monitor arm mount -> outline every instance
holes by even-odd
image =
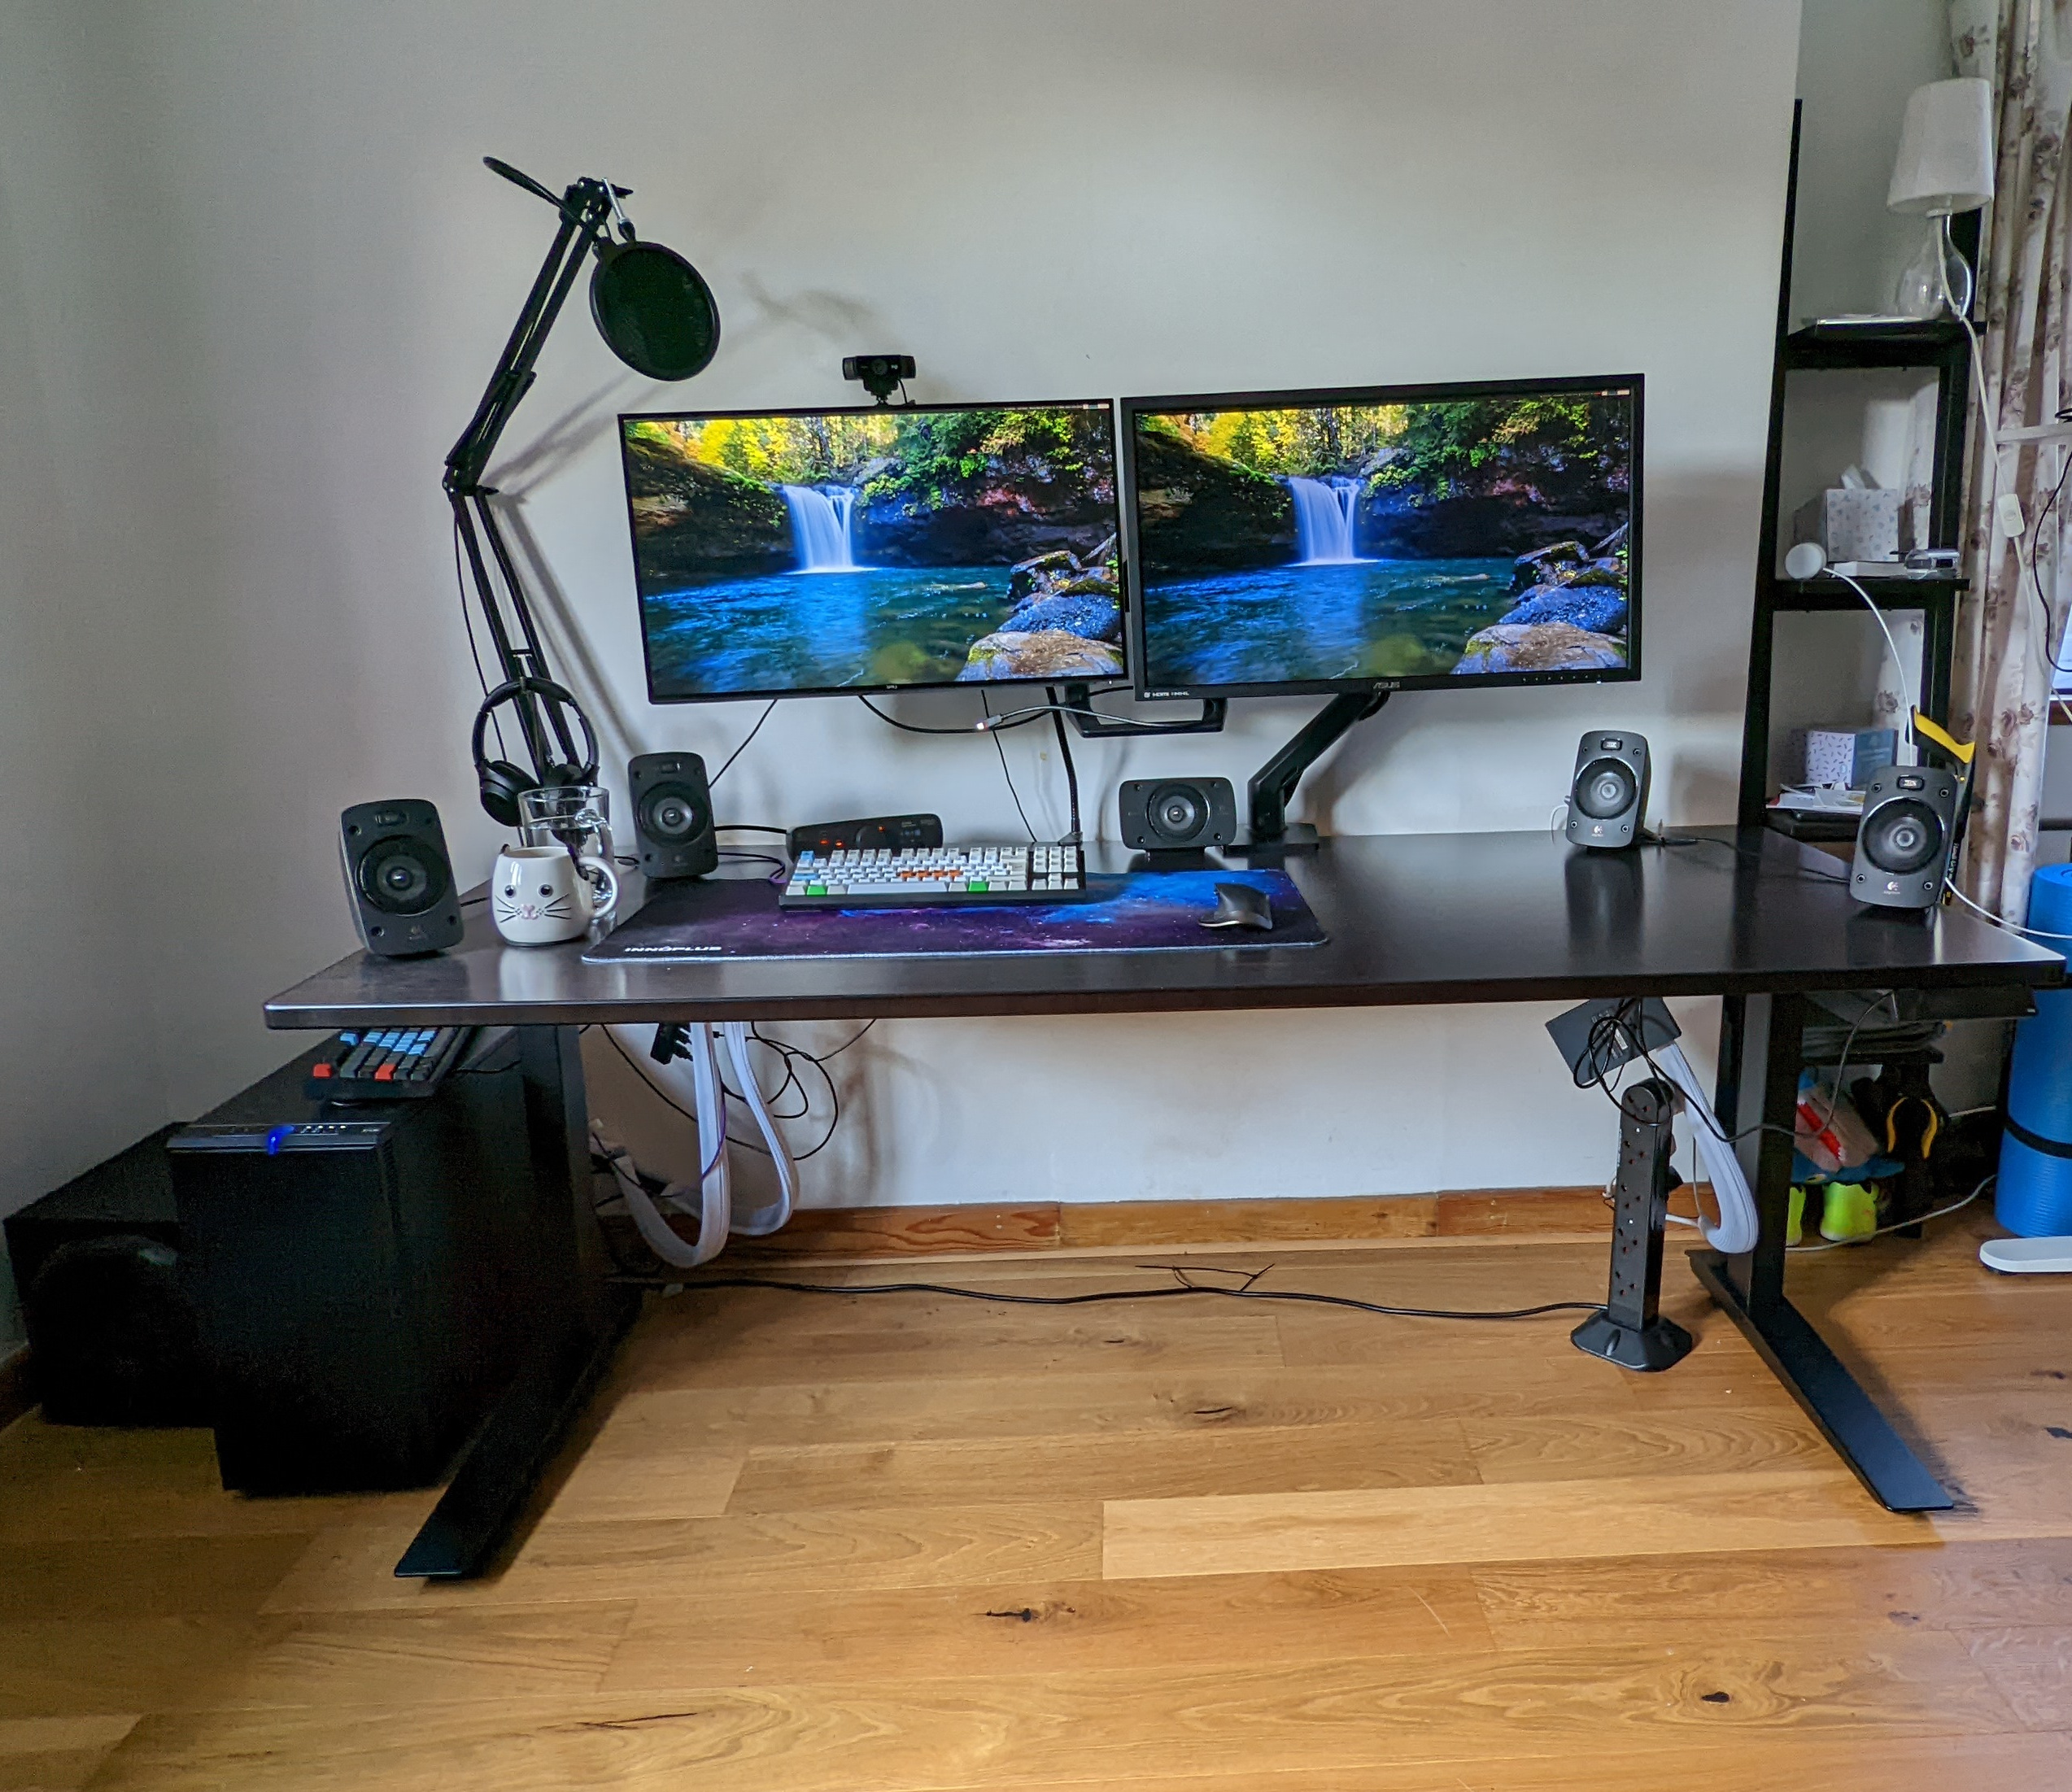
[[[1393,694],[1385,690],[1376,692],[1348,692],[1337,695],[1252,776],[1248,786],[1248,820],[1250,841],[1262,844],[1280,841],[1288,835],[1287,804],[1304,772],[1356,723],[1377,713]]]
[[[505,427],[535,378],[534,364],[572,287],[593,251],[607,240],[614,218],[629,242],[634,233],[617,203],[630,190],[591,177],[578,180],[558,198],[539,182],[493,158],[484,159],[491,170],[556,207],[561,221],[555,238],[469,426],[446,457],[443,485],[453,512],[454,526],[497,661],[499,685],[551,678],[546,656],[513,559],[491,501],[497,491],[481,483],[483,471]],[[582,766],[583,753],[565,707],[521,682],[511,700],[533,773],[541,783],[557,781],[552,774]],[[492,560],[505,595],[501,601],[489,567]]]

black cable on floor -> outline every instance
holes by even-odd
[[[760,1288],[800,1293],[842,1295],[925,1293],[1005,1305],[1068,1307],[1131,1301],[1200,1296],[1319,1305],[1387,1316],[1449,1320],[1511,1322],[1565,1312],[1596,1312],[1602,1303],[1576,1301],[1555,1301],[1513,1310],[1456,1310],[1394,1306],[1302,1290],[1263,1289],[1254,1286],[1274,1266],[1254,1271],[1145,1264],[1144,1269],[1165,1269],[1177,1277],[1176,1285],[1048,1296],[1012,1293],[919,1282],[844,1285],[817,1284],[759,1276],[700,1277],[695,1280],[662,1275],[613,1278],[633,1285],[686,1291],[713,1288]],[[1241,1285],[1227,1287],[1189,1281],[1186,1277],[1199,1272],[1243,1276]]]

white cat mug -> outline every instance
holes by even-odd
[[[608,918],[616,906],[619,885],[612,867],[604,859],[591,856],[575,857],[560,846],[506,845],[498,853],[490,890],[492,915],[497,931],[508,943],[522,945],[554,944],[583,937],[594,919]]]

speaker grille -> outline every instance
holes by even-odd
[[[1585,815],[1594,820],[1607,820],[1620,815],[1631,807],[1638,787],[1632,770],[1622,761],[1607,757],[1591,761],[1576,781],[1576,803]]]
[[[640,831],[657,841],[672,844],[684,841],[704,831],[708,819],[694,792],[688,785],[664,783],[643,793],[638,813],[638,824]]]
[[[1864,855],[1875,868],[1892,875],[1911,875],[1935,862],[1943,849],[1945,835],[1943,821],[1933,808],[1917,799],[1905,798],[1878,807],[1864,824],[1862,843]]]
[[[1193,784],[1175,783],[1164,784],[1152,792],[1146,805],[1146,813],[1153,831],[1163,839],[1178,844],[1191,843],[1203,831],[1208,822],[1208,809],[1202,791]]]
[[[404,835],[389,835],[378,839],[360,857],[356,876],[362,893],[371,905],[389,914],[412,916],[425,913],[443,900],[449,887],[446,870],[438,855],[423,842]]]

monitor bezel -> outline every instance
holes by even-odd
[[[1642,676],[1643,375],[1635,373],[1125,397],[1118,404],[1119,495],[1123,512],[1123,582],[1132,595],[1124,608],[1125,656],[1132,674],[1132,693],[1141,701],[1433,690],[1476,690],[1637,682]],[[1629,533],[1628,661],[1625,667],[1459,675],[1451,672],[1394,678],[1359,678],[1174,685],[1153,683],[1145,634],[1149,597],[1139,543],[1136,445],[1138,416],[1189,410],[1285,409],[1582,393],[1630,388],[1633,404]]]
[[[1135,680],[1135,667],[1130,658],[1132,595],[1124,530],[1126,516],[1120,430],[1113,398],[1049,399],[1016,400],[978,400],[884,406],[871,404],[629,412],[617,414],[617,430],[638,624],[648,702],[654,705],[763,700],[791,697],[878,695],[912,691],[975,691],[1060,684],[1067,682],[1053,674],[983,680],[866,683],[657,695],[643,594],[639,585],[639,538],[635,525],[626,426],[628,423],[893,414],[939,415],[975,411],[1065,408],[1106,412],[1114,451],[1114,517],[1118,550],[1119,604],[1123,613],[1123,674],[1068,681],[1106,689],[1128,688]]]

